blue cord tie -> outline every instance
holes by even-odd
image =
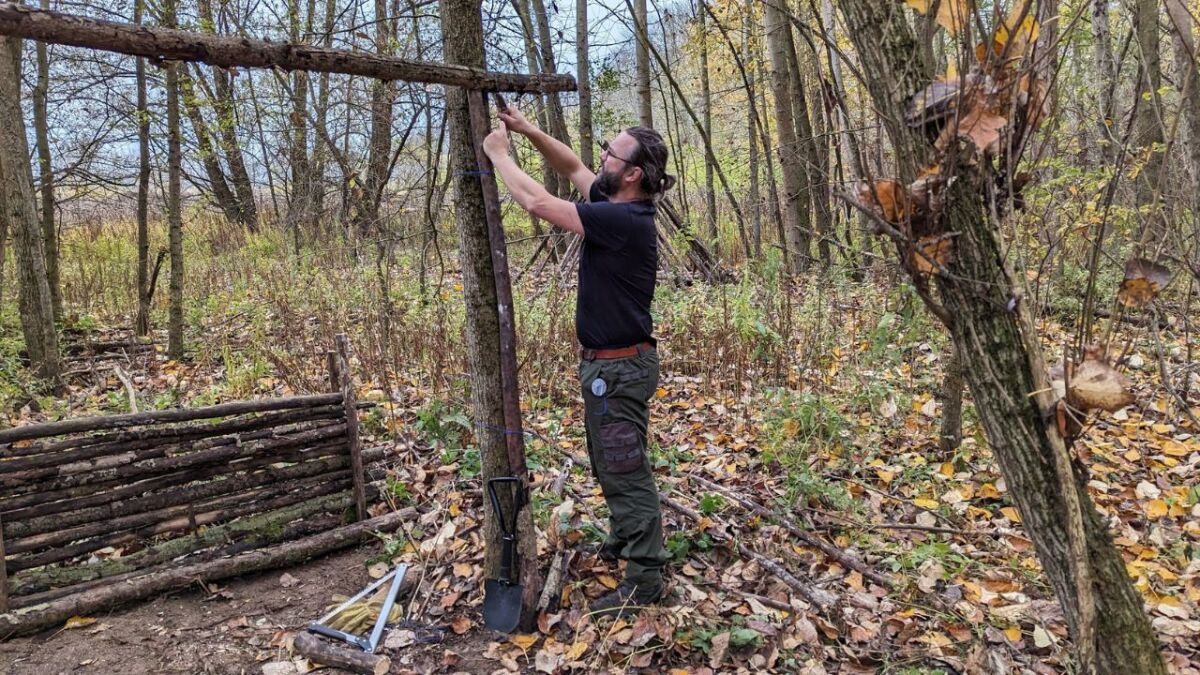
[[[493,175],[493,171],[489,170],[468,170],[456,172],[457,175],[470,176],[482,176]]]

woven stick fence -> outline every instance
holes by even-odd
[[[294,564],[308,557],[355,544],[374,531],[392,529],[414,514],[406,510],[367,520],[364,465],[384,458],[385,448],[362,450],[358,434],[357,404],[348,363],[348,342],[341,334],[329,358],[331,393],[229,403],[206,407],[67,420],[0,430],[0,638],[53,626],[74,615],[88,613],[192,583]]]

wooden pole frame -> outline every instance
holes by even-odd
[[[396,80],[498,91],[534,93],[573,91],[577,87],[572,75],[494,73],[466,66],[402,59],[309,45],[274,42],[249,38],[231,37],[94,19],[53,11],[37,9],[9,2],[0,2],[0,34],[45,42],[108,51],[149,58],[159,62],[166,60],[196,62],[227,68],[275,68],[358,75],[383,80]]]
[[[367,518],[365,483],[361,442],[359,431],[356,401],[352,373],[349,366],[349,343],[346,334],[338,334],[335,338],[337,357],[337,371],[344,407],[347,444],[351,462],[356,520],[361,521]]]

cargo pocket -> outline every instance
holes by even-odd
[[[606,467],[609,472],[615,474],[623,474],[633,472],[643,467],[643,454],[640,436],[637,428],[632,422],[622,421],[615,421],[600,427],[600,437]]]

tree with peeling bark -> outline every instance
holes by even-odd
[[[515,476],[523,483],[517,494],[525,494],[527,468],[514,465],[512,444],[522,444],[516,377],[511,290],[502,233],[496,242],[488,228],[500,225],[488,221],[499,213],[489,216],[485,203],[485,182],[490,182],[491,199],[498,199],[494,175],[479,168],[484,156],[480,142],[489,130],[485,127],[487,103],[479,93],[450,87],[445,94],[455,198],[455,222],[458,230],[464,294],[467,305],[467,345],[471,370],[471,395],[481,447],[481,476],[485,484],[494,477]],[[541,589],[541,576],[537,561],[537,539],[530,500],[501,495],[506,514],[511,514],[516,506],[517,578],[522,587],[522,625],[528,629],[536,618],[535,608]],[[478,5],[469,0],[440,0],[442,26],[455,26],[455,30],[445,32],[445,56],[449,63],[482,68],[485,62],[482,23]],[[499,541],[500,528],[492,509],[486,509],[484,520],[487,545],[484,567],[489,578],[497,578],[500,566],[501,546],[491,544]],[[478,98],[474,105],[468,98],[473,95]]]
[[[872,102],[893,146],[899,182],[868,182],[860,199],[875,214],[878,226],[895,240],[902,262],[928,306],[949,331],[993,451],[1044,570],[1067,617],[1082,673],[1166,673],[1158,643],[1106,525],[1087,494],[1087,478],[1071,458],[1071,436],[1055,420],[1058,405],[1048,380],[1036,329],[1002,250],[996,218],[1006,197],[997,175],[1013,168],[1025,135],[1031,133],[1043,111],[1053,54],[1042,54],[1038,60],[1022,57],[1037,23],[1021,23],[1022,15],[1006,18],[1004,38],[992,26],[966,89],[957,94],[958,112],[949,113],[936,143],[931,143],[921,122],[935,108],[935,93],[954,82],[932,83],[932,74],[911,67],[920,47],[903,9],[863,0],[847,0],[840,5]],[[995,113],[1003,100],[1015,100],[1016,116],[1010,121]],[[897,192],[901,201],[887,199],[882,189],[899,186]],[[899,218],[895,207],[903,202],[915,207]],[[928,284],[931,276],[936,281],[937,299]]]
[[[59,348],[54,318],[53,302],[46,265],[44,231],[38,218],[21,101],[21,40],[5,37],[0,42],[0,224],[11,228],[15,252],[21,325],[30,364],[40,377],[50,380],[58,378],[61,368]]]

